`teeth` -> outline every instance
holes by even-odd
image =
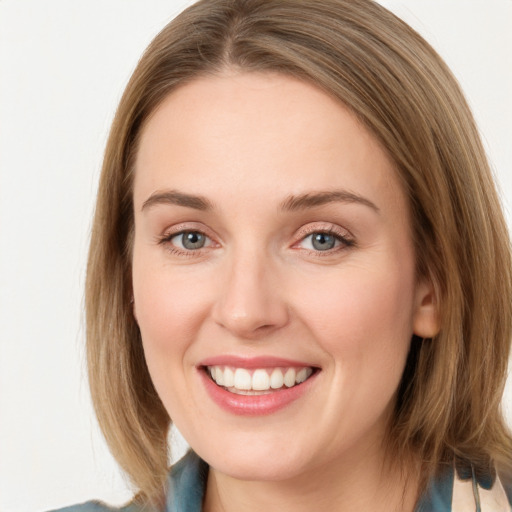
[[[286,372],[284,376],[284,382],[285,386],[290,387],[294,386],[295,384],[296,371],[292,368],[289,368]]]
[[[266,370],[258,369],[253,373],[252,380],[252,389],[260,391],[263,390],[268,390],[270,387],[270,378]]]
[[[287,368],[280,368],[258,369],[250,370],[243,368],[236,368],[225,366],[212,366],[207,369],[213,380],[220,386],[227,388],[232,392],[242,391],[246,394],[258,394],[258,392],[280,389],[284,387],[289,388],[301,383],[308,379],[313,374],[313,369],[309,367],[295,368],[291,367]]]
[[[278,389],[282,387],[283,387],[284,381],[283,374],[281,370],[277,368],[272,371],[272,373],[270,379],[270,385],[272,389]]]
[[[224,370],[224,386],[229,387],[234,387],[234,373],[232,369],[228,367],[227,366]]]
[[[297,383],[301,383],[305,381],[310,375],[312,373],[308,373],[308,370],[310,370],[310,368],[302,368],[302,369],[298,371],[295,378],[296,382]]]
[[[215,371],[215,375],[214,380],[220,385],[224,385],[224,373],[221,368],[217,367]]]
[[[234,387],[241,390],[252,390],[252,379],[250,373],[246,369],[236,368],[234,375]],[[217,384],[222,386],[223,384],[216,380]],[[218,372],[215,374],[218,375]]]

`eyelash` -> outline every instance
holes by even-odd
[[[305,241],[307,238],[317,234],[321,234],[334,237],[339,244],[337,247],[323,251],[311,249],[305,249],[308,253],[318,257],[327,257],[355,246],[356,245],[355,240],[346,233],[342,234],[335,226],[332,226],[327,229],[314,227],[305,229],[299,232],[298,236],[300,237],[299,241],[294,244],[295,246]]]
[[[299,232],[299,241],[293,244],[294,247],[303,242],[309,237],[317,234],[321,234],[334,237],[339,244],[337,247],[323,251],[311,249],[302,249],[315,256],[320,257],[329,256],[352,247],[356,245],[355,240],[345,234],[341,234],[333,225],[329,229],[315,228],[305,229]],[[211,242],[215,244],[210,236],[200,229],[189,228],[171,232],[157,237],[157,243],[164,246],[172,254],[188,257],[196,257],[202,255],[204,249],[208,249],[210,245],[206,247],[202,247],[195,250],[191,249],[181,249],[175,246],[171,242],[172,239],[183,235],[187,233],[197,233],[207,238]]]
[[[179,256],[190,257],[194,257],[202,254],[204,247],[194,250],[181,249],[178,247],[174,246],[171,242],[172,239],[177,237],[182,236],[187,233],[196,233],[200,234],[212,242],[212,238],[206,234],[203,230],[199,229],[188,228],[165,234],[161,236],[157,237],[157,244],[165,246],[166,250],[172,254],[175,254]],[[205,247],[207,248],[211,246]]]

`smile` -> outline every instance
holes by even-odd
[[[203,360],[197,368],[200,379],[208,396],[212,399],[215,404],[228,413],[240,416],[256,416],[273,414],[310,394],[321,372],[321,368],[317,366],[310,366],[304,362],[270,356],[247,358],[229,355],[222,355]]]
[[[313,373],[313,368],[309,367],[295,367],[259,368],[251,369],[216,365],[214,366],[207,366],[206,369],[214,382],[231,393],[243,395],[254,395],[267,394],[281,389],[291,388],[306,381]]]

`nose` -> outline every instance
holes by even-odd
[[[225,272],[221,281],[218,298],[213,307],[213,317],[216,323],[237,337],[245,339],[257,339],[267,335],[285,326],[289,320],[288,306],[283,296],[279,272],[263,255],[254,253],[235,256],[226,265]]]

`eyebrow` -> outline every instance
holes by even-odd
[[[281,205],[281,209],[287,211],[296,211],[308,209],[335,202],[350,203],[357,203],[368,207],[379,213],[379,208],[371,201],[366,198],[344,190],[336,190],[334,191],[323,191],[289,196]]]
[[[212,210],[214,205],[206,198],[202,196],[189,194],[173,190],[169,190],[167,191],[158,191],[152,194],[143,204],[141,210],[143,211],[157,205],[174,205],[181,206],[203,211]]]
[[[333,191],[324,191],[288,196],[281,204],[279,209],[290,212],[304,210],[335,202],[350,203],[357,203],[369,207],[378,213],[380,210],[373,202],[359,195],[343,190],[337,190]],[[203,196],[185,193],[174,190],[154,192],[143,204],[141,210],[143,211],[157,205],[174,205],[191,208],[202,211],[207,211],[215,209],[213,203]]]

